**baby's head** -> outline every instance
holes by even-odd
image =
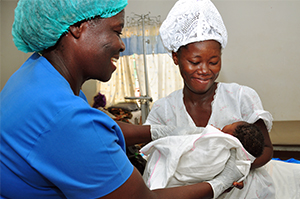
[[[264,137],[261,131],[255,124],[251,124],[243,121],[239,121],[225,126],[222,130],[225,133],[231,134],[232,135],[240,140],[246,150],[252,155],[257,158],[258,157],[262,155],[264,148]]]

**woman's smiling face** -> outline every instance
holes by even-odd
[[[180,47],[180,48],[176,53],[172,52],[173,59],[175,64],[179,66],[182,78],[184,79],[184,85],[190,90],[195,93],[201,94],[207,92],[211,88],[218,76],[221,68],[221,45],[217,41],[211,40],[204,41],[191,43],[185,46]]]
[[[80,65],[84,75],[87,79],[97,79],[103,82],[108,81],[116,68],[115,61],[119,59],[119,53],[125,50],[125,46],[120,36],[124,25],[124,10],[118,14],[112,17],[108,18],[96,19],[86,22],[88,27],[86,32],[82,35],[80,48],[80,53],[78,53],[78,61],[81,61]]]

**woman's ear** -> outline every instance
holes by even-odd
[[[69,27],[69,31],[72,35],[74,37],[77,39],[80,38],[81,34],[83,30],[84,23],[79,23],[81,24],[76,24],[72,25]]]
[[[172,57],[175,65],[178,65],[178,56],[177,52],[173,52],[172,50]]]

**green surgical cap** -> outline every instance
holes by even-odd
[[[56,44],[61,35],[68,31],[70,26],[80,21],[90,19],[99,16],[103,18],[109,18],[121,12],[127,6],[127,0],[19,0],[18,4],[15,10],[15,17],[12,29],[13,40],[17,48],[25,53],[30,52],[40,52]]]

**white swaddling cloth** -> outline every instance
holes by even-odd
[[[140,151],[145,155],[149,155],[147,164],[143,176],[144,181],[151,190],[154,189],[179,186],[196,183],[212,179],[223,170],[230,155],[230,148],[236,148],[236,162],[237,166],[243,175],[247,176],[249,172],[251,164],[256,158],[247,152],[239,140],[233,136],[224,133],[209,124],[206,128],[187,128],[188,131],[197,131],[200,133],[191,135],[171,136],[165,137],[151,142],[145,146]]]

